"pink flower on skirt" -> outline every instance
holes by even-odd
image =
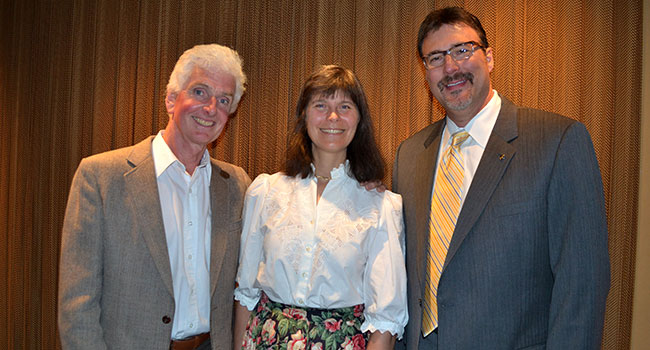
[[[256,349],[256,345],[254,341],[248,337],[245,336],[244,339],[242,346],[243,349],[248,350],[254,350]]]
[[[247,329],[253,329],[259,325],[260,319],[258,315],[254,316],[252,320],[251,320],[249,325]]]
[[[292,318],[298,320],[305,320],[307,316],[307,314],[306,310],[291,308],[286,308],[283,310],[283,314],[285,317]]]
[[[354,350],[365,350],[366,348],[366,342],[364,337],[363,334],[357,334],[353,336],[352,341],[354,346]]]
[[[260,299],[260,303],[263,304],[267,304],[269,302],[269,298],[268,297],[266,294],[267,293],[262,293]]]
[[[354,350],[354,344],[351,338],[346,337],[344,342],[341,344],[341,348],[344,350]]]
[[[363,313],[364,308],[363,304],[359,304],[354,306],[354,316],[356,317],[360,317]]]
[[[309,350],[323,350],[323,344],[320,342],[316,342],[311,345],[311,349]]]
[[[268,303],[269,303],[269,299],[267,295],[264,293],[262,293],[259,301],[256,308],[258,313],[262,312],[265,308]]]
[[[328,330],[333,333],[334,332],[338,331],[341,327],[342,320],[338,320],[338,321],[332,318],[330,318],[325,320],[324,319],[324,324],[327,330]]]
[[[306,347],[306,340],[301,330],[298,330],[298,332],[294,334],[291,335],[292,340],[289,341],[287,345],[287,350],[304,350]]]
[[[275,328],[276,323],[275,321],[271,319],[267,319],[262,328],[262,332],[261,334],[263,339],[268,339],[268,343],[272,343],[275,341],[275,337],[276,333]]]

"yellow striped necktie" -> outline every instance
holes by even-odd
[[[470,135],[465,131],[455,133],[452,137],[452,142],[441,158],[437,169],[433,191],[429,221],[429,242],[426,257],[426,282],[423,301],[422,334],[427,337],[438,325],[437,289],[442,269],[444,263],[460,209],[462,186],[464,175],[463,157],[460,151],[460,146]]]

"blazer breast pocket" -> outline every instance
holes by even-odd
[[[512,242],[514,245],[520,239],[522,234],[527,232],[531,234],[540,230],[547,224],[545,202],[545,198],[537,198],[494,206],[483,216],[480,223],[476,227],[492,235],[494,239],[504,242]]]
[[[522,214],[527,212],[536,211],[540,210],[543,206],[543,198],[534,198],[532,199],[523,201],[519,201],[512,203],[507,203],[493,207],[492,212],[493,216],[499,217],[512,216]]]

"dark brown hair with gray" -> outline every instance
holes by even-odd
[[[430,32],[438,30],[443,24],[451,24],[462,23],[467,25],[475,30],[479,36],[481,47],[482,45],[484,49],[489,47],[486,33],[479,20],[477,17],[464,9],[460,7],[447,7],[430,12],[425,18],[421,24],[418,34],[418,51],[419,57],[423,58],[422,45],[424,40]]]

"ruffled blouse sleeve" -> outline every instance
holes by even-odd
[[[240,246],[239,259],[239,265],[236,279],[237,285],[234,292],[234,298],[251,311],[252,311],[261,296],[261,291],[256,284],[256,280],[259,268],[263,255],[263,246],[264,236],[260,229],[264,222],[261,216],[265,197],[268,191],[270,174],[260,174],[252,183],[249,187],[246,193],[243,211],[243,221]]]
[[[368,259],[364,276],[363,289],[365,308],[364,312],[365,320],[361,328],[362,332],[369,331],[389,332],[401,339],[408,320],[405,259],[404,229],[402,213],[402,200],[400,195],[386,191],[383,197],[377,231],[369,241],[369,250]]]

